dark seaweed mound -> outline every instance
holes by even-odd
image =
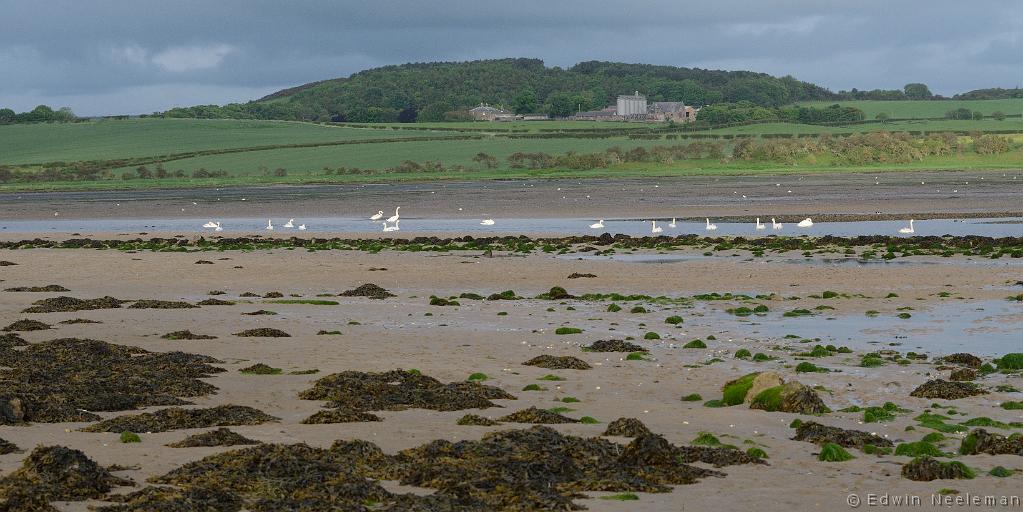
[[[353,289],[345,291],[339,294],[341,296],[356,296],[367,297],[373,299],[384,299],[396,296],[383,288],[375,284],[367,283]]]
[[[470,382],[456,382],[444,384],[433,378],[414,371],[393,370],[388,372],[372,373],[349,371],[329,375],[317,380],[312,387],[300,393],[299,397],[308,400],[328,400],[330,407],[347,411],[362,411],[399,410],[413,408],[447,411],[494,407],[493,399],[515,399],[515,397],[498,388]]]
[[[34,305],[22,311],[26,313],[74,312],[75,311],[120,308],[123,303],[127,302],[109,296],[93,299],[81,299],[65,296],[45,299],[33,302]]]
[[[342,409],[330,409],[317,412],[302,421],[303,424],[327,424],[383,421],[380,417],[371,413],[359,411],[354,411]]]
[[[27,512],[48,512],[55,510],[49,505],[49,501],[79,501],[100,498],[109,492],[113,486],[135,485],[130,481],[116,477],[87,457],[83,452],[61,446],[39,446],[32,451],[19,469],[0,479],[0,510]]]
[[[137,347],[118,345],[96,340],[68,338],[38,343],[19,351],[0,345],[0,366],[10,367],[0,371],[0,424],[15,424],[34,421],[40,422],[95,421],[101,418],[87,411],[119,411],[151,406],[189,404],[180,397],[196,397],[215,393],[216,387],[200,380],[226,370],[210,365],[221,362],[211,357],[180,352],[152,353]]]
[[[876,435],[861,431],[844,429],[825,425],[814,422],[805,422],[798,427],[793,440],[814,443],[820,445],[827,443],[833,443],[848,448],[862,448],[867,444],[879,447],[894,447],[892,441]]]
[[[288,333],[278,329],[268,328],[258,328],[242,331],[234,334],[235,336],[244,337],[291,337]]]
[[[456,422],[458,425],[467,426],[495,426],[500,424],[500,423],[492,419],[473,414],[466,414]]]
[[[523,365],[534,366],[549,369],[572,369],[585,370],[593,368],[588,363],[578,358],[571,356],[556,356],[545,354],[533,358],[523,363]]]
[[[646,352],[646,349],[638,345],[621,340],[599,340],[594,342],[589,347],[583,347],[587,350],[594,352]]]
[[[54,284],[43,286],[25,286],[8,288],[3,291],[7,292],[68,292],[70,290],[62,286]]]
[[[226,306],[235,305],[236,303],[232,301],[210,298],[198,302],[197,305],[202,306],[216,306],[221,305]]]
[[[174,331],[161,336],[162,339],[175,340],[203,340],[216,339],[216,336],[209,335],[195,334],[188,330],[183,330],[181,331]]]
[[[2,329],[3,331],[8,332],[18,331],[23,332],[30,331],[47,330],[51,328],[51,325],[39,321],[27,319],[23,319],[14,322]]]
[[[133,432],[137,433],[154,432],[163,432],[178,429],[246,425],[255,425],[280,420],[251,407],[234,405],[223,405],[214,407],[195,409],[173,408],[162,409],[155,412],[120,416],[99,422],[80,430],[87,432]]]
[[[910,396],[922,398],[935,399],[944,399],[951,400],[964,398],[987,393],[979,386],[970,382],[952,381],[947,381],[940,379],[935,379],[926,382],[918,387],[910,393]]]
[[[189,436],[183,440],[166,445],[175,448],[200,447],[228,446],[243,445],[255,445],[261,442],[252,440],[234,432],[227,428],[222,427],[215,430]]]
[[[541,424],[553,424],[578,423],[579,420],[564,416],[558,413],[547,410],[534,407],[518,411],[498,418],[498,421],[516,423]]]
[[[196,308],[200,307],[190,303],[181,301],[174,301],[154,300],[145,299],[134,302],[128,309],[183,309]]]
[[[603,435],[608,436],[635,437],[643,435],[651,434],[651,432],[640,420],[633,418],[626,418],[622,417],[609,423]]]

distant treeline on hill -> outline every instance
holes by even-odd
[[[757,105],[747,101],[741,101],[734,103],[722,103],[706,106],[701,110],[697,120],[701,125],[709,125],[713,126],[752,122],[769,122],[773,121],[809,124],[816,124],[845,123],[863,121],[865,117],[864,112],[858,108],[847,106],[833,105],[823,108],[804,107],[800,106],[778,107],[766,107]]]
[[[55,111],[50,107],[46,105],[40,105],[30,111],[21,113],[20,114],[9,108],[0,108],[0,125],[11,124],[46,122],[73,122],[78,120],[77,116],[67,107],[61,108]]]
[[[765,74],[745,71],[727,71],[594,61],[580,63],[569,68],[547,67],[538,59],[504,59],[451,63],[419,63],[390,66],[359,72],[350,77],[323,81],[283,90],[256,101],[222,106],[208,105],[173,109],[161,114],[167,117],[278,119],[348,122],[399,122],[465,120],[465,111],[482,103],[501,106],[516,113],[543,113],[556,117],[568,116],[578,111],[597,110],[614,104],[618,95],[641,91],[651,101],[678,101],[697,106],[725,102],[747,101],[760,106],[775,107],[798,101],[839,99],[837,95],[821,87],[788,76],[779,78]]]

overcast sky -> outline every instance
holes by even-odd
[[[22,111],[44,102],[54,107],[69,106],[80,115],[144,113],[176,106],[251,100],[284,87],[350,74],[363,69],[389,64],[513,57],[541,58],[550,66],[568,66],[584,60],[603,60],[787,74],[837,90],[848,89],[898,88],[908,82],[926,82],[934,92],[948,95],[982,87],[1023,85],[1023,9],[1019,0],[707,0],[157,0],[0,0],[0,106]]]

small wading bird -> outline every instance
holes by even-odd
[[[663,232],[663,228],[659,227],[656,225],[656,221],[651,221],[652,223],[651,233],[659,233]]]
[[[906,234],[910,234],[915,233],[914,226],[913,227],[914,220],[910,219],[908,228],[906,227],[899,229],[899,233]]]
[[[294,226],[293,221],[294,223],[294,219],[289,219],[283,226],[283,227],[288,228],[293,228]]]
[[[762,230],[766,229],[766,226],[760,222],[760,218],[756,218],[756,230]]]
[[[274,228],[274,226],[272,224],[272,220],[270,219],[268,219],[268,224],[265,229],[268,230],[273,230]]]
[[[600,219],[597,223],[591,224],[589,227],[593,229],[603,229],[604,227],[604,220]]]
[[[803,228],[812,227],[813,225],[813,221],[809,217],[797,223],[797,226]]]
[[[705,230],[710,231],[717,230],[717,226],[715,224],[711,224],[708,217],[707,217],[706,221],[706,225]]]
[[[400,208],[400,206],[395,208],[395,214],[387,219],[387,222],[392,222],[392,223],[396,222],[399,218],[399,214],[398,211]]]
[[[378,211],[378,212],[370,217],[370,220],[375,221],[381,219],[383,216],[383,211]]]
[[[772,220],[772,229],[777,230],[783,229],[783,225],[781,223],[777,223],[773,217]]]

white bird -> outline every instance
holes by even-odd
[[[294,226],[293,221],[294,223],[294,219],[289,219],[288,222],[283,225],[283,227],[288,228],[293,228]]]
[[[670,226],[668,227],[675,228],[677,227],[676,222],[676,218],[672,218],[672,222],[668,225]]]
[[[394,226],[389,226],[388,227],[387,222],[383,222],[383,232],[390,232],[399,230],[397,223],[396,222]]]
[[[809,217],[797,223],[797,226],[802,228],[811,227],[813,226],[813,221]]]
[[[217,222],[215,226],[214,231],[220,232],[218,231],[223,231],[223,229],[220,222]]]
[[[909,227],[907,227],[899,229],[899,233],[906,234],[910,234],[915,233],[914,227],[913,226],[914,220],[910,219],[909,223]]]
[[[777,223],[773,217],[772,220],[772,229],[777,230],[783,229],[783,225],[781,223]]]
[[[604,227],[604,220],[600,219],[597,223],[591,224],[589,227],[593,229],[603,229]]]
[[[202,226],[204,228],[216,228],[218,224],[218,223],[213,221],[209,221]]]
[[[707,217],[706,222],[706,230],[709,231],[717,230],[717,226],[715,224],[711,224],[708,217]]]
[[[651,221],[652,223],[652,227],[651,232],[654,233],[659,233],[663,232],[663,228],[659,227],[656,226],[656,221]]]
[[[274,228],[274,226],[272,224],[272,220],[270,219],[268,219],[268,224],[265,229],[268,230],[273,230]]]
[[[300,230],[305,230],[307,229],[305,224],[302,224],[298,226],[299,231]]]
[[[759,218],[757,218],[756,221],[756,228],[757,230],[761,230],[766,229],[766,226],[765,225],[761,223]]]
[[[480,223],[480,225],[490,226],[495,224],[494,220],[490,218],[486,219],[483,219]]]
[[[375,221],[381,219],[383,216],[383,211],[378,211],[377,213],[370,217],[370,221],[371,220]]]
[[[395,220],[394,224],[394,231],[396,231],[400,230],[399,224],[400,220]]]
[[[400,209],[400,205],[399,207],[396,207],[395,214],[387,219],[388,222],[395,222],[399,219],[399,215],[398,210]]]

